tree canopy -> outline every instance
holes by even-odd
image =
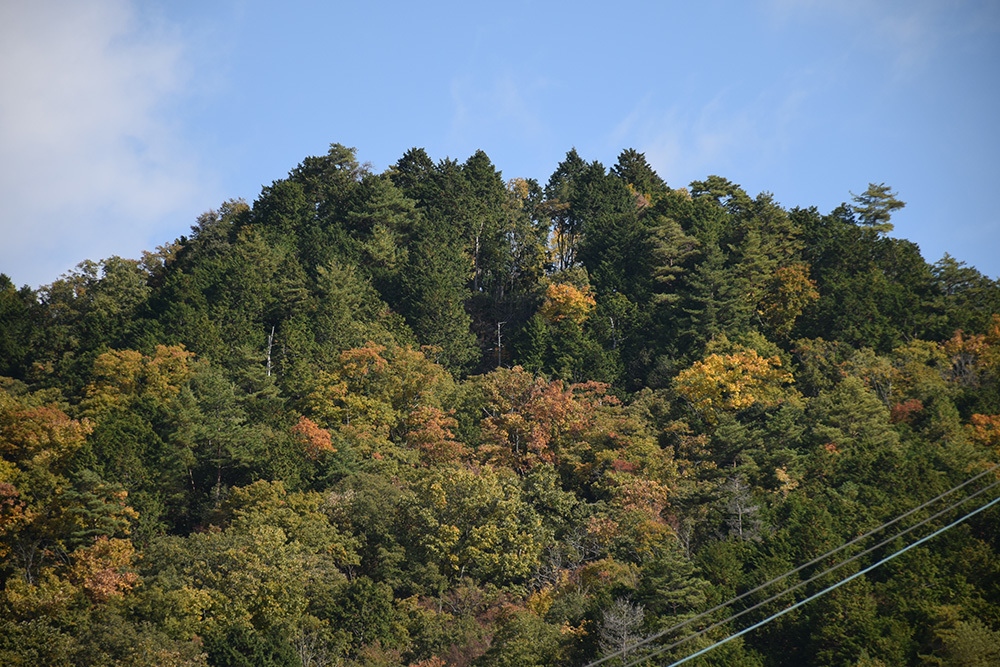
[[[546,182],[504,175],[483,150],[460,162],[412,148],[382,174],[357,160],[357,150],[334,143],[325,155],[308,157],[250,203],[232,199],[196,218],[190,233],[132,259],[87,259],[42,289],[18,288],[0,273],[0,656],[1,664],[387,666],[581,665],[607,656],[628,660],[687,636],[691,644],[663,653],[677,659],[783,608],[773,602],[734,624],[715,626],[721,611],[644,647],[634,646],[921,505],[995,465],[1000,455],[1000,284],[952,257],[927,264],[914,243],[890,235],[901,200],[882,182],[830,212],[782,206],[767,192],[754,195],[717,174],[674,189],[635,148],[623,150],[610,170],[570,149]],[[707,655],[700,664],[829,666],[995,664],[1000,633],[1000,543],[994,509]],[[905,521],[923,536],[955,519],[926,511]],[[801,600],[810,570],[794,573],[783,585]],[[876,561],[853,546],[850,574]]]

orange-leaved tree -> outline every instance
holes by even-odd
[[[130,569],[137,554],[130,540],[99,536],[91,546],[75,550],[72,554],[72,564],[69,571],[69,580],[80,588],[89,599],[96,602],[105,602],[113,598],[122,596],[138,583],[139,576]]]
[[[1000,415],[993,415],[973,414],[970,419],[970,429],[973,441],[983,446],[988,447],[993,449],[995,454],[1000,456]]]
[[[485,401],[483,408],[485,416],[480,423],[482,442],[478,452],[486,461],[506,465],[523,472],[540,463],[558,463],[573,450],[586,446],[585,435],[592,425],[597,407],[615,402],[614,398],[606,395],[607,385],[594,382],[567,384],[560,380],[548,381],[516,366],[512,369],[499,368],[480,379]]]
[[[455,438],[454,433],[458,426],[458,422],[453,415],[455,411],[446,411],[438,407],[429,406],[419,406],[409,414],[410,429],[406,435],[406,441],[409,447],[417,450],[427,463],[438,463],[455,462],[465,459],[468,453],[465,446]]]
[[[337,451],[333,445],[330,432],[304,416],[300,416],[299,420],[292,428],[292,432],[296,439],[300,443],[307,458],[314,461],[325,453],[333,453]]]
[[[988,374],[996,375],[1000,368],[1000,315],[994,313],[985,334],[966,334],[963,330],[956,331],[952,338],[943,343],[943,349],[950,359],[951,363],[950,378],[961,385],[969,387],[978,387]]]
[[[113,537],[126,534],[137,513],[126,504],[126,493],[120,487],[106,483],[90,470],[80,469],[75,458],[93,429],[89,421],[71,419],[44,391],[34,395],[0,387],[0,576],[9,574],[0,593],[0,614],[26,618],[40,613],[54,613],[83,594],[98,602],[125,592],[136,579],[125,570],[131,561],[131,543]]]

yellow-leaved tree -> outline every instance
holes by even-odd
[[[736,412],[757,405],[761,407],[774,407],[793,395],[790,386],[795,381],[791,374],[782,368],[781,360],[777,357],[764,357],[754,350],[736,344],[729,354],[712,353],[679,374],[675,381],[675,389],[695,407],[707,422],[714,422],[719,412]]]
[[[809,277],[809,266],[804,264],[793,264],[776,269],[767,282],[757,306],[758,314],[771,332],[780,338],[786,337],[791,331],[796,320],[808,306],[820,297],[815,281]]]
[[[168,346],[156,345],[153,355],[146,355],[134,350],[112,350],[98,356],[94,364],[94,378],[85,390],[85,399],[82,404],[85,415],[92,417],[99,416],[115,408],[126,408],[131,402],[143,397],[153,398],[160,401],[167,401],[177,396],[181,388],[191,376],[194,354],[184,349],[183,345]]]
[[[539,311],[543,318],[552,323],[568,319],[578,325],[584,324],[597,304],[588,285],[580,288],[568,283],[552,283],[547,287],[545,299]]]
[[[362,347],[343,351],[331,369],[320,372],[313,390],[306,399],[306,408],[312,423],[352,445],[362,457],[380,459],[389,452],[402,453],[393,443],[403,440],[410,433],[420,430],[421,420],[431,415],[425,408],[441,408],[442,398],[452,390],[453,379],[445,368],[428,357],[424,350],[369,343]]]

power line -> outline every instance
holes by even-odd
[[[612,653],[586,665],[586,667],[594,667],[614,658],[632,651],[660,638],[683,628],[719,610],[731,605],[835,554],[877,533],[973,483],[988,474],[1000,468],[999,463],[916,507],[841,545],[795,568],[733,598],[684,621],[652,635],[627,648]],[[813,578],[737,614],[681,641],[667,647],[663,651],[672,648],[721,624],[725,623],[809,582],[835,569],[839,565]],[[946,509],[888,540],[893,540],[963,503],[995,485],[996,483],[981,490]],[[851,559],[852,560],[884,544],[886,541]]]
[[[970,512],[949,524],[882,559],[858,572],[768,617],[761,621],[725,638],[680,660],[671,663],[668,667],[676,667],[715,648],[752,631],[845,584],[867,573],[915,547],[931,539],[979,513],[1000,502],[1000,496],[988,503]],[[632,667],[665,652],[666,648],[662,648],[625,665],[625,667]]]
[[[781,591],[762,601],[755,604],[709,626],[659,649],[660,652],[674,648],[757,609],[822,578],[840,568],[872,552],[926,524],[1000,484],[999,480],[967,497],[909,527],[853,556],[832,566],[821,572],[787,589]],[[626,648],[628,652],[635,648]]]
[[[901,537],[963,504],[1000,484],[999,480],[974,493],[914,525],[851,557],[815,575],[752,606],[730,616],[671,644],[658,648],[655,652],[627,664],[626,667],[638,664],[649,657],[653,657],[685,643],[734,620],[756,609],[821,578]],[[968,514],[963,520],[973,514]],[[635,650],[629,647],[627,651]]]

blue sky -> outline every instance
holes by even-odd
[[[887,183],[908,206],[894,216],[895,235],[915,241],[931,263],[946,252],[993,277],[1000,277],[1000,210],[994,201],[1000,179],[1000,3],[985,1],[764,0],[741,2],[372,2],[368,3],[91,0],[87,3],[5,0],[0,8],[0,266],[19,285],[46,285],[85,259],[135,256],[188,232],[198,215],[232,197],[253,201],[263,186],[283,177],[306,156],[323,154],[332,141],[357,147],[360,159],[382,171],[415,145],[437,158],[465,159],[481,147],[506,177],[534,177],[544,183],[570,148],[609,167],[623,148],[638,149],[673,188],[716,173],[742,185],[752,196],[766,189],[784,206],[817,206],[824,214],[872,183]]]

